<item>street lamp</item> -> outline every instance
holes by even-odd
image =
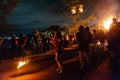
[[[78,10],[79,8],[79,13],[83,13],[83,5],[79,5]]]
[[[76,8],[77,7],[73,6],[71,8],[71,12],[74,16],[76,13]]]
[[[79,27],[79,15],[83,13],[83,5],[81,4],[79,5],[77,5],[71,6],[71,11],[73,18],[73,22],[75,26],[77,23],[77,27]]]

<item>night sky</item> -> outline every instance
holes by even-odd
[[[61,26],[69,19],[65,18],[66,17],[62,15],[59,10],[60,9],[59,5],[60,7],[60,2],[57,0],[20,0],[20,2],[18,6],[18,7],[15,8],[9,16],[8,15],[7,22],[8,22],[16,26],[21,29],[27,29],[36,28],[45,29],[45,28],[50,26],[53,25],[57,25],[57,24]]]
[[[20,1],[19,5],[15,8],[7,18],[7,22],[13,24],[13,25],[18,27],[20,29],[24,30],[29,29],[27,30],[35,28],[44,29],[52,25],[58,25],[62,26],[66,23],[70,22],[71,20],[71,19],[63,15],[61,11],[61,6],[62,6],[60,2],[60,0],[20,0]],[[93,12],[97,15],[96,16],[102,17],[107,15],[112,12],[118,12],[120,8],[119,8],[120,6],[119,5],[120,1],[118,0],[103,0],[105,1],[97,0],[86,0],[85,5],[85,7],[87,11],[88,12],[83,15],[84,16],[88,15]],[[113,14],[115,13],[111,13]]]

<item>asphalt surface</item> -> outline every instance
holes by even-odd
[[[54,60],[54,53],[52,52],[48,52],[40,55],[36,55],[28,56],[23,58],[19,58],[7,60],[3,60],[0,64],[0,80],[111,80],[111,72],[109,56],[107,52],[104,52],[100,50],[99,49],[97,53],[93,53],[91,57],[92,58],[90,62],[85,64],[86,66],[82,69],[80,69],[80,65],[78,55],[78,50],[75,48],[66,48],[62,56],[63,69],[63,73],[61,74],[60,74],[54,70],[57,68],[56,64]],[[18,62],[22,60],[26,60],[28,62],[21,68],[17,69]]]

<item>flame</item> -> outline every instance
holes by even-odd
[[[108,18],[104,23],[104,28],[107,30],[109,30],[110,26],[112,22],[112,17]]]
[[[97,45],[101,45],[100,41],[97,41]]]
[[[26,62],[24,61],[20,61],[18,64],[17,68],[20,68],[26,64]]]

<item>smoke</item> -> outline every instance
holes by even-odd
[[[95,12],[99,19],[105,19],[109,17],[116,17],[117,19],[119,12],[118,14],[119,10],[119,4],[120,4],[119,0],[93,0],[98,2],[94,5]]]

